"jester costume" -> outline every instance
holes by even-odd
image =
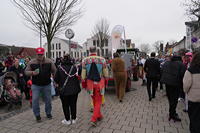
[[[94,109],[93,114],[91,120],[91,122],[96,123],[96,121],[103,118],[102,114],[101,113],[102,96],[104,95],[105,89],[105,81],[108,76],[108,72],[106,64],[106,60],[102,57],[96,55],[96,54],[92,54],[84,59],[83,58],[82,65],[82,75],[81,73],[82,80],[82,84],[83,88],[86,88],[88,92],[91,96],[93,101]]]

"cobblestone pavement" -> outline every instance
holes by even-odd
[[[181,123],[168,122],[168,102],[166,96],[163,95],[165,93],[157,92],[156,98],[149,102],[148,100],[146,88],[140,86],[141,82],[133,82],[133,87],[138,89],[137,90],[126,93],[123,103],[119,103],[116,98],[115,93],[111,90],[107,91],[107,93],[105,97],[106,101],[105,105],[102,110],[104,117],[104,119],[97,124],[97,127],[91,127],[89,123],[90,118],[91,114],[88,109],[90,109],[89,104],[90,99],[88,95],[84,90],[80,93],[78,101],[78,120],[76,124],[70,125],[68,126],[61,124],[61,121],[64,117],[61,106],[61,103],[59,99],[53,101],[53,120],[48,120],[45,116],[44,109],[44,105],[41,106],[41,112],[42,122],[38,124],[35,120],[33,115],[32,110],[28,110],[22,113],[16,115],[8,119],[4,120],[0,122],[0,133],[132,133],[189,133],[188,125],[189,123],[187,114],[182,111],[183,107],[183,103],[179,103],[177,111],[179,115],[182,119]]]

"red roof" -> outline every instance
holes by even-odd
[[[23,47],[20,51],[18,55],[25,56],[27,56],[34,57],[36,54],[35,48],[29,48]]]

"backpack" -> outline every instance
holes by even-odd
[[[87,74],[87,79],[98,82],[102,79],[101,78],[99,72],[95,63],[93,62],[92,61],[91,65],[88,75]]]

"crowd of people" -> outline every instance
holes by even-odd
[[[81,88],[85,88],[91,97],[91,101],[93,108],[93,114],[90,121],[93,126],[96,126],[98,121],[104,118],[101,112],[101,106],[105,101],[104,96],[106,85],[107,87],[110,72],[108,68],[109,66],[113,74],[113,78],[115,83],[116,95],[120,103],[123,102],[123,98],[125,95],[125,89],[127,84],[127,80],[130,76],[125,68],[125,63],[118,53],[114,53],[112,61],[96,55],[98,54],[95,47],[90,47],[90,55],[82,60],[76,60],[71,58],[69,54],[64,55],[64,57],[56,59],[55,63],[50,59],[49,59],[44,56],[45,50],[42,48],[36,48],[36,58],[32,59],[25,57],[16,56],[18,57],[9,56],[0,62],[0,75],[2,76],[9,72],[15,73],[16,77],[16,84],[12,86],[10,82],[5,80],[3,84],[8,84],[7,86],[8,93],[15,98],[21,94],[21,98],[25,97],[25,99],[30,100],[30,104],[33,110],[37,123],[42,121],[40,114],[39,98],[42,96],[45,103],[46,118],[52,119],[52,107],[51,103],[53,95],[59,95],[60,97],[65,118],[61,122],[67,125],[76,123],[77,119],[76,112],[77,114],[77,101]],[[152,52],[149,58],[142,56],[138,59],[132,59],[132,65],[131,72],[133,80],[137,81],[141,77],[143,86],[147,86],[147,90],[148,98],[150,102],[155,98],[158,87],[162,90],[166,87],[166,93],[169,103],[169,121],[179,122],[182,120],[177,113],[176,108],[179,100],[184,101],[185,105],[184,112],[188,112],[190,123],[190,129],[191,133],[197,133],[200,129],[200,90],[199,86],[200,64],[200,52],[177,53],[173,55],[168,55],[156,56],[156,53]],[[9,88],[14,87],[13,92]],[[16,91],[20,89],[20,94]]]
[[[148,94],[149,100],[150,101],[156,97],[156,92],[158,88],[158,84],[160,83],[160,90],[163,90],[163,85],[165,85],[166,91],[166,95],[168,99],[169,103],[169,121],[172,120],[175,122],[179,122],[182,120],[179,116],[176,111],[176,106],[177,108],[178,101],[183,101],[185,105],[184,112],[188,112],[188,114],[190,121],[190,133],[198,133],[200,130],[200,113],[199,115],[200,107],[200,90],[199,86],[200,62],[200,51],[195,51],[193,52],[180,53],[176,53],[173,55],[157,56],[154,52],[151,53],[150,58],[146,59],[142,58],[138,61],[140,67],[141,65],[141,70],[139,70],[139,74],[141,79],[143,79],[143,84],[141,85],[146,85]]]

